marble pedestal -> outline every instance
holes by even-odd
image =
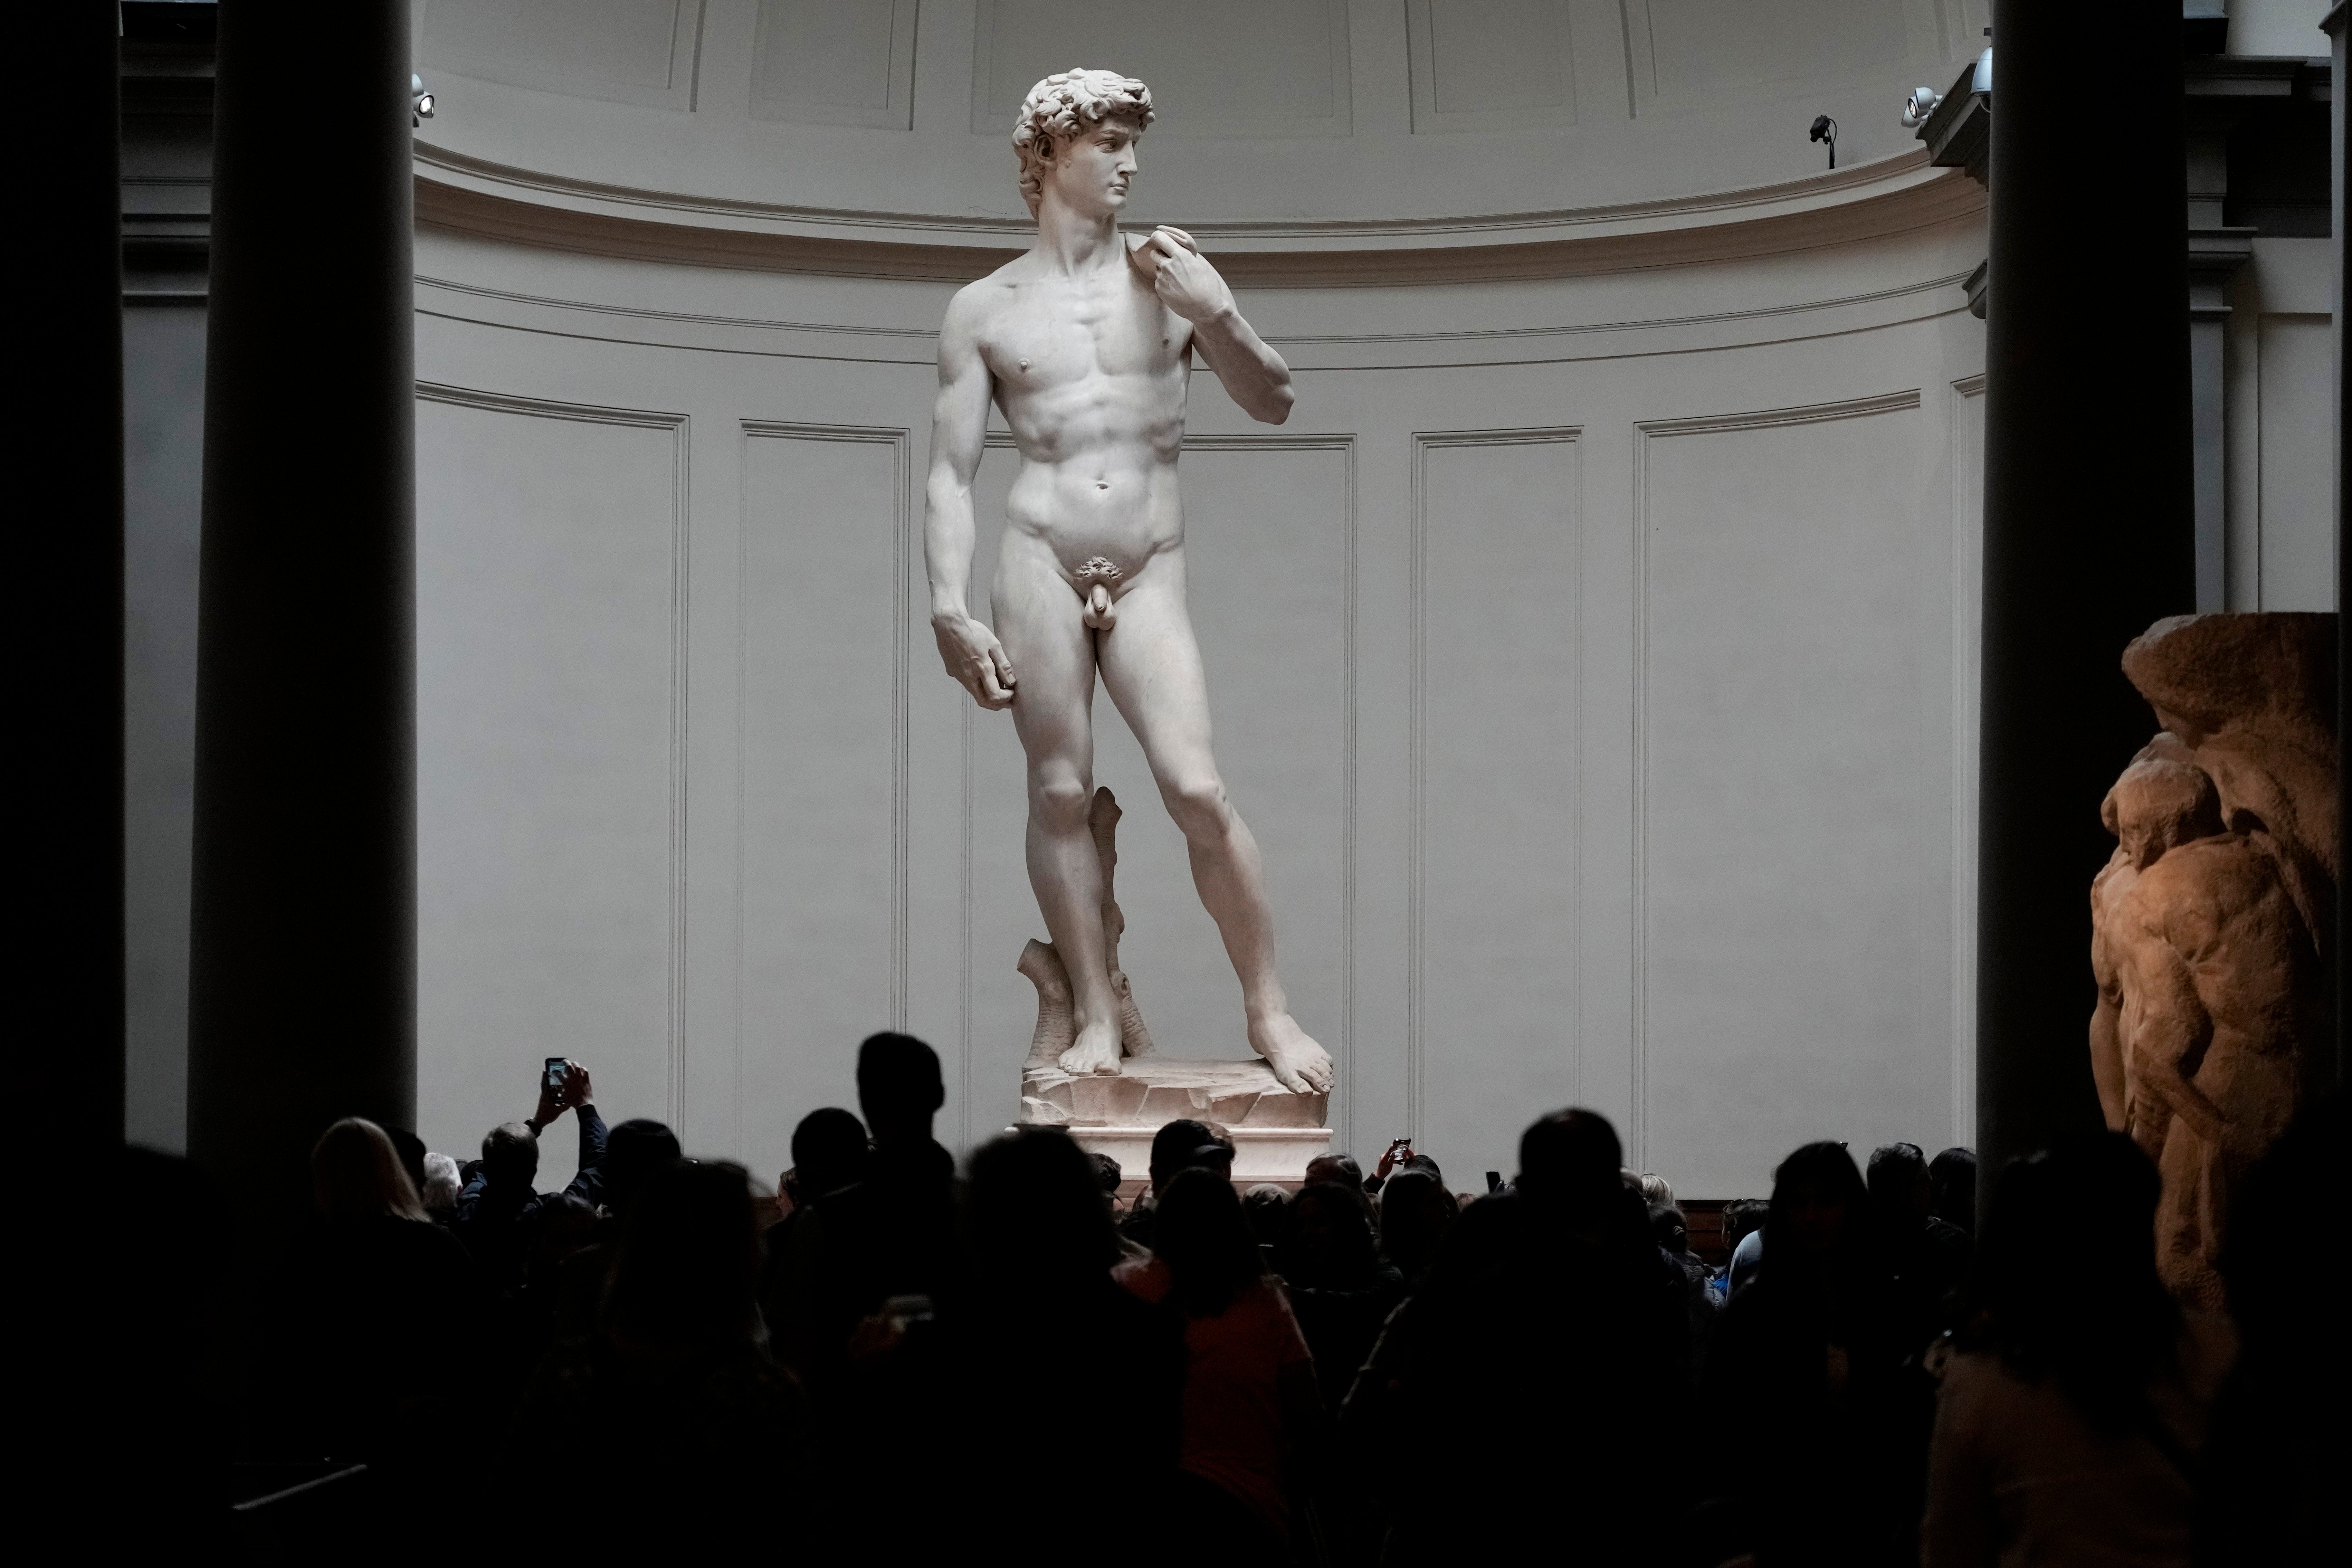
[[[1265,1181],[1295,1186],[1303,1181],[1307,1162],[1330,1151],[1327,1094],[1296,1094],[1280,1085],[1260,1058],[1224,1060],[1175,1059],[1148,1055],[1126,1058],[1118,1074],[1074,1077],[1050,1066],[1031,1066],[1024,1074],[1021,1122],[1064,1127],[1087,1151],[1110,1154],[1129,1182],[1145,1176],[1153,1138],[1165,1122],[1187,1117],[1216,1125],[1235,1145],[1234,1181],[1242,1187]]]

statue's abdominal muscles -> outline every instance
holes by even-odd
[[[1022,464],[1006,501],[1009,528],[1045,544],[1061,574],[1082,595],[1097,584],[1117,595],[1131,584],[1157,553],[1181,543],[1182,530],[1176,477],[1183,413],[1181,376],[1097,374],[1054,388],[1001,388],[1002,400],[1022,454]]]

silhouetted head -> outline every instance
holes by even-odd
[[[1103,1196],[1096,1161],[1059,1128],[1021,1128],[983,1144],[970,1159],[963,1201],[964,1237],[977,1279],[1002,1295],[1060,1294],[1101,1284],[1121,1252]]]
[[[1410,1168],[1393,1176],[1381,1190],[1379,1215],[1380,1240],[1383,1253],[1410,1280],[1418,1278],[1433,1262],[1444,1238],[1459,1212],[1458,1202],[1434,1173]]]
[[[1636,1184],[1646,1207],[1673,1206],[1676,1201],[1671,1185],[1664,1178],[1650,1172],[1642,1172],[1636,1177]]]
[[[1276,1184],[1260,1183],[1251,1187],[1244,1196],[1244,1211],[1254,1237],[1262,1248],[1282,1248],[1289,1240],[1291,1195]]]
[[[1209,1170],[1230,1181],[1235,1158],[1235,1150],[1230,1141],[1213,1132],[1209,1139],[1193,1149],[1186,1161],[1186,1167]]]
[[[1978,1259],[1977,1294],[1989,1317],[1989,1337],[2012,1369],[2028,1379],[2052,1378],[2102,1430],[2118,1432],[2139,1418],[2147,1377],[2174,1350],[2179,1311],[2156,1270],[2154,1220],[2161,1184],[2155,1167],[2130,1139],[2105,1131],[2062,1140],[2053,1149],[2005,1167],[1993,1191]]]
[[[1439,1181],[1442,1185],[1444,1180],[1441,1169],[1433,1157],[1416,1152],[1402,1162],[1399,1169],[1404,1171],[1416,1171],[1425,1173]]]
[[[452,1156],[438,1152],[428,1152],[425,1158],[425,1184],[420,1191],[420,1198],[427,1210],[445,1210],[453,1208],[461,1192],[463,1184],[457,1163]]]
[[[1871,1154],[1867,1166],[1866,1187],[1874,1216],[1881,1226],[1914,1230],[1928,1216],[1932,1194],[1927,1158],[1919,1146],[1906,1142],[1881,1146]]]
[[[1727,1252],[1735,1250],[1748,1235],[1762,1228],[1769,1213],[1769,1203],[1758,1199],[1738,1199],[1726,1204],[1723,1212],[1723,1243]]]
[[[413,1185],[421,1195],[426,1187],[427,1178],[425,1167],[427,1152],[425,1145],[416,1134],[404,1128],[384,1126],[383,1130],[394,1147],[396,1153]]]
[[[1971,1234],[1975,1233],[1979,1163],[1974,1151],[1955,1145],[1941,1152],[1927,1165],[1931,1187],[1930,1214]]]
[[[761,1256],[753,1195],[746,1171],[731,1163],[675,1163],[650,1174],[628,1212],[606,1292],[604,1319],[609,1335],[624,1349],[714,1352],[752,1345],[761,1332],[755,1293]]]
[[[539,1267],[555,1266],[592,1241],[597,1216],[595,1207],[577,1195],[567,1192],[555,1194],[540,1205],[534,1221],[530,1250],[531,1263]]]
[[[615,1214],[624,1213],[654,1176],[677,1162],[682,1154],[677,1136],[665,1124],[656,1120],[639,1118],[623,1121],[610,1128],[603,1167],[606,1205]]]
[[[1299,1285],[1360,1289],[1378,1265],[1371,1212],[1362,1189],[1338,1183],[1317,1183],[1303,1186],[1291,1205],[1290,1271]]]
[[[1360,1189],[1364,1179],[1360,1167],[1352,1157],[1345,1154],[1324,1154],[1310,1160],[1305,1171],[1305,1183],[1340,1182]]]
[[[1092,1153],[1097,1171],[1097,1180],[1103,1195],[1108,1199],[1116,1197],[1124,1179],[1122,1168],[1117,1160],[1108,1154],[1098,1151]]]
[[[1219,1173],[1193,1168],[1177,1173],[1160,1193],[1151,1245],[1174,1279],[1171,1298],[1190,1316],[1217,1316],[1226,1310],[1242,1289],[1262,1277],[1264,1264],[1233,1185]]]
[[[527,1122],[515,1121],[496,1126],[484,1138],[481,1148],[482,1163],[488,1183],[496,1186],[530,1186],[534,1181],[539,1161],[538,1135]]]
[[[811,1111],[796,1126],[791,1144],[799,1201],[811,1202],[865,1178],[870,1147],[866,1128],[854,1114],[842,1108],[826,1107]]]
[[[1626,1190],[1621,1179],[1622,1148],[1611,1122],[1595,1111],[1572,1108],[1547,1115],[1528,1127],[1520,1140],[1517,1190],[1538,1201],[1596,1215],[1613,1209]]]
[[[419,1221],[426,1219],[416,1191],[401,1163],[394,1145],[381,1127],[362,1118],[347,1118],[333,1123],[315,1144],[310,1162],[315,1205],[320,1214],[330,1220],[394,1217]]]
[[[1192,1166],[1193,1152],[1213,1140],[1213,1132],[1203,1122],[1188,1119],[1177,1119],[1162,1125],[1153,1138],[1148,1172],[1155,1194],[1160,1192],[1174,1174]]]
[[[1647,1211],[1654,1238],[1662,1249],[1678,1258],[1688,1253],[1687,1217],[1678,1206],[1671,1205],[1653,1205]]]
[[[1820,1142],[1799,1147],[1778,1166],[1769,1213],[1769,1235],[1762,1271],[1765,1277],[1780,1278],[1816,1271],[1859,1242],[1866,1223],[1867,1192],[1861,1174],[1844,1146],[1833,1142]]]
[[[869,1036],[860,1046],[856,1071],[861,1110],[877,1144],[929,1141],[932,1118],[945,1100],[939,1057],[929,1045],[913,1037],[890,1031]]]

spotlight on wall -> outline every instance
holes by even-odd
[[[411,80],[412,100],[412,128],[419,127],[423,121],[432,119],[435,113],[435,96],[427,90],[421,76],[413,74]]]
[[[1942,95],[1928,87],[1923,86],[1914,89],[1905,100],[1900,123],[1906,129],[1915,129],[1923,124],[1941,101]]]
[[[1833,118],[1825,113],[1816,117],[1811,127],[1810,140],[1814,142],[1825,142],[1828,146],[1828,167],[1833,170],[1835,166],[1837,123]]]

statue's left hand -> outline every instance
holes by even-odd
[[[1161,301],[1181,317],[1198,326],[1235,310],[1233,293],[1214,267],[1200,255],[1193,240],[1181,231],[1163,226],[1154,231],[1145,247],[1157,253],[1158,262],[1152,279],[1154,289]]]

